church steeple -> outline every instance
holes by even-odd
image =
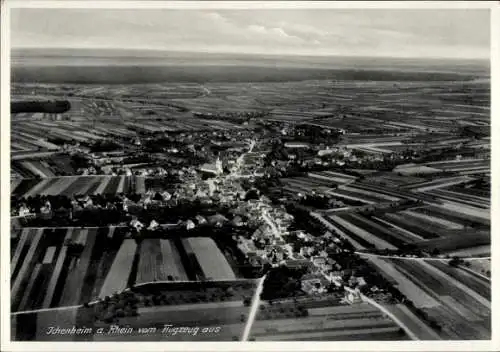
[[[217,175],[221,175],[223,172],[222,162],[221,161],[219,157],[217,157],[216,164],[216,171]]]

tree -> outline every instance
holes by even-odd
[[[438,256],[440,254],[440,250],[438,248],[434,248],[431,252],[431,255],[434,256]]]
[[[105,315],[103,320],[107,323],[112,323],[114,319],[114,315],[112,313],[108,312],[109,313],[105,313],[107,314]]]
[[[157,192],[153,198],[155,200],[159,201],[163,201],[163,196],[159,193]]]
[[[259,199],[259,193],[257,189],[251,189],[246,193],[244,201],[245,200],[246,201],[255,199]]]
[[[457,267],[460,263],[460,259],[456,257],[455,257],[451,259],[448,264],[453,267]]]

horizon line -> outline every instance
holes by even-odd
[[[15,46],[11,46],[11,55],[14,50],[99,50],[122,51],[141,51],[161,53],[180,53],[203,54],[223,54],[230,55],[253,56],[263,56],[278,57],[282,56],[289,57],[303,57],[322,58],[335,57],[339,58],[386,59],[411,60],[439,60],[462,61],[472,61],[491,62],[491,57],[471,57],[467,58],[459,57],[452,57],[402,56],[376,55],[342,54],[316,54],[312,53],[308,54],[296,53],[272,53],[250,52],[211,51],[182,49],[165,49],[143,48],[129,48],[107,47],[55,47]]]

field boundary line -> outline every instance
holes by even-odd
[[[459,267],[464,270],[468,272],[472,275],[478,276],[483,278],[491,282],[491,278],[480,273],[470,269],[471,268],[465,267],[467,266],[460,265]]]
[[[384,307],[372,299],[362,294],[360,295],[362,299],[362,300],[371,304],[389,317],[401,328],[405,331],[412,340],[420,340],[402,321]]]
[[[426,261],[450,261],[454,258],[447,258],[425,257],[410,257],[400,256],[382,255],[366,252],[364,252],[356,251],[355,254],[368,256],[380,258],[384,259],[399,259],[403,260]],[[468,260],[478,260],[491,259],[491,257],[458,257],[459,259]]]

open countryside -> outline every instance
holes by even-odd
[[[15,47],[12,51],[11,118],[10,238],[11,334],[13,341],[217,341],[393,341],[488,340],[492,339],[491,242],[491,91],[488,59],[319,55],[237,53],[211,53],[159,50],[59,47],[45,47]],[[267,32],[255,45],[268,46],[271,40],[289,40],[287,46],[275,46],[284,52],[300,45],[320,49],[331,38],[338,14],[314,12],[316,21],[278,32],[276,26],[309,20],[299,8],[293,20],[288,12],[262,10],[261,22],[269,22],[271,27],[246,25],[253,35],[240,35],[245,22],[241,11],[177,11],[181,17],[200,16],[199,21],[178,21],[160,9],[151,18],[151,31],[161,33],[175,42],[180,33],[186,42],[210,32],[215,34],[198,46],[224,36],[220,28],[235,27],[231,35],[243,46],[252,38]],[[57,9],[58,18],[73,18],[64,23],[45,12],[47,26],[81,23],[83,17],[99,26],[115,20],[131,40],[145,26],[131,17],[110,11],[106,21],[90,9],[93,17]],[[26,9],[19,9],[18,26],[31,33],[42,31]],[[391,31],[374,28],[370,16],[370,44],[399,31],[400,22]],[[450,11],[450,28],[479,30],[481,21],[471,28],[474,10],[458,25]],[[368,14],[345,15],[356,39],[367,28],[356,21]],[[442,26],[427,10],[437,38]],[[420,12],[405,9],[408,22],[414,22]],[[59,333],[47,333],[48,326],[58,326]],[[322,32],[315,45],[307,41]],[[207,28],[190,33],[200,23]],[[382,17],[389,23],[396,16]],[[140,9],[133,16],[144,16]]]

